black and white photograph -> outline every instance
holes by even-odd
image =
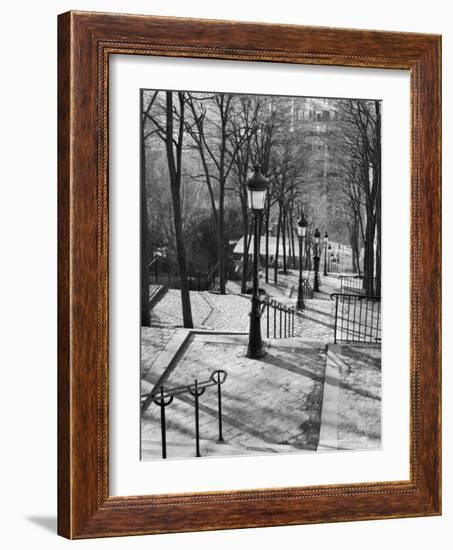
[[[382,382],[381,369],[381,133],[383,103],[380,99],[258,95],[236,93],[141,89],[140,93],[141,147],[140,225],[141,357],[140,368],[141,460],[372,450],[381,449]]]

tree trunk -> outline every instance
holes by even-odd
[[[292,207],[290,213],[290,214],[288,222],[288,233],[290,237],[291,252],[292,264],[292,268],[294,269],[298,267],[298,265],[296,265],[296,261],[295,244],[293,225],[294,221],[293,218],[293,214]]]
[[[359,223],[356,215],[352,223],[350,230],[350,239],[352,254],[352,269],[353,273],[357,273],[361,277],[360,256],[361,248],[360,244],[359,231]]]
[[[224,225],[224,184],[221,184],[220,189],[218,215],[219,213],[218,241],[218,248],[219,270],[219,293],[224,295],[226,292],[226,263]]]
[[[241,202],[241,206],[243,222],[243,259],[242,263],[241,286],[241,293],[245,294],[247,289],[248,263],[249,250],[248,231],[248,219],[247,206],[246,202],[242,198]]]
[[[307,235],[304,241],[305,248],[304,255],[303,269],[308,270],[306,271],[311,271],[312,267],[311,255],[310,252],[312,247],[311,246],[311,239],[308,234]]]
[[[266,203],[266,211],[265,234],[265,280],[267,284],[269,281],[269,237],[270,215],[270,203],[269,198]]]
[[[282,208],[283,210],[283,214],[281,220],[282,241],[283,259],[283,273],[287,275],[287,260],[286,239],[286,218],[287,216],[286,211],[283,206]]]
[[[179,272],[183,322],[184,328],[193,328],[186,257],[182,226],[181,201],[180,193],[181,173],[182,132],[181,131],[177,149],[177,161],[176,165],[173,149],[173,105],[172,92],[166,92],[166,146],[167,156],[170,178],[170,182],[173,210],[173,217],[175,234],[178,268]],[[182,101],[180,98],[181,110],[182,110]],[[183,120],[181,120],[179,125],[183,125]],[[182,111],[179,116],[183,117]]]
[[[226,168],[225,165],[226,143],[227,139],[226,134],[226,128],[228,116],[228,106],[229,102],[222,93],[219,105],[221,120],[221,141],[220,148],[219,171],[219,238],[218,242],[219,246],[218,254],[219,258],[219,293],[223,295],[226,293],[226,251],[225,247],[224,204],[226,177],[225,172]]]
[[[381,210],[380,197],[378,200],[376,216],[377,218],[377,233],[376,256],[376,283],[374,287],[374,292],[377,296],[381,296]]]
[[[351,231],[350,238],[352,257],[352,271],[354,274],[357,273],[357,266],[356,251],[356,247],[353,233]]]
[[[375,170],[375,181],[377,186],[376,201],[376,219],[377,235],[376,258],[376,280],[375,292],[377,296],[381,296],[381,121],[380,102],[375,100],[376,118],[376,154],[377,164]]]
[[[276,248],[274,262],[274,284],[277,284],[278,280],[278,265],[279,251],[280,231],[282,212],[280,205],[279,206],[279,210],[277,227],[276,244]]]
[[[141,187],[140,191],[141,209],[141,262],[141,326],[147,327],[151,326],[151,317],[149,299],[149,271],[148,266],[150,261],[148,217],[146,185],[146,164],[144,132],[142,125],[141,148]],[[140,99],[141,103],[140,112],[143,112],[143,92]]]
[[[375,229],[375,218],[373,213],[369,207],[367,210],[367,217],[365,234],[364,253],[364,267],[363,271],[364,277],[364,289],[368,295],[370,292],[370,285],[374,276],[374,251]]]

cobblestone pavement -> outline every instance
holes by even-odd
[[[235,282],[230,282],[228,288],[230,293],[223,295],[205,291],[200,292],[194,291],[190,292],[193,318],[195,328],[243,332],[248,330],[249,323],[250,297],[232,293],[241,289]],[[324,291],[316,294],[314,299],[306,301],[306,309],[295,317],[295,335],[306,341],[318,341],[325,344],[333,339],[333,304],[330,299],[330,294],[336,290],[339,283],[336,277],[327,277],[323,285]],[[183,326],[180,294],[180,290],[169,289],[152,310],[152,326],[170,327]],[[269,308],[269,324],[267,320],[267,308],[263,311],[262,322],[263,335],[267,338],[267,329],[269,325],[269,337],[279,336],[280,313]],[[273,286],[268,284],[267,291],[281,303],[289,307],[295,306],[296,297],[291,298],[278,292],[271,293]],[[298,279],[289,271],[288,280]],[[275,319],[276,334],[274,332],[274,315]]]
[[[199,328],[215,330],[236,331],[244,331],[248,328],[250,305],[249,297],[231,294],[222,295],[207,291],[191,291],[190,295],[194,328]],[[163,297],[151,311],[151,325],[175,327],[183,325],[180,291],[169,289]]]
[[[142,328],[141,333],[141,377],[143,378],[148,372],[157,359],[160,353],[171,339],[175,333],[175,329],[171,327],[154,327],[150,328]]]
[[[334,312],[333,303],[330,298],[331,294],[338,291],[340,287],[340,282],[337,276],[322,277],[321,286],[321,292],[315,293],[314,298],[305,301],[305,309],[295,317],[295,335],[303,340],[308,342],[317,341],[324,344],[333,341],[334,320],[332,316]],[[298,272],[289,270],[287,276],[279,275],[279,285],[274,285],[260,280],[260,287],[264,288],[269,295],[288,307],[295,307],[297,296]],[[269,335],[272,339],[274,333],[274,312],[269,310]],[[264,310],[262,320],[262,326],[263,334],[267,335],[267,311]],[[279,313],[276,312],[276,331],[279,336]],[[305,271],[304,276],[313,277]],[[231,286],[232,291],[240,287]]]
[[[314,299],[306,302],[306,308],[299,314],[298,333],[299,337],[305,341],[317,341],[325,344],[332,341],[334,336],[334,323],[332,315],[332,302],[322,299]]]
[[[342,369],[340,382],[339,409],[338,440],[339,448],[348,449],[375,449],[381,447],[381,347],[359,346],[344,346],[339,347],[340,351],[338,355],[348,368]]]
[[[247,331],[249,323],[250,302],[249,297],[245,297],[241,295],[226,294],[224,295],[208,292],[203,292],[204,296],[211,307],[211,312],[205,323],[208,327],[214,330],[237,331],[242,332]]]
[[[289,301],[294,304],[297,299],[297,295],[299,276],[298,270],[291,270],[289,269],[286,274],[279,273],[277,285],[273,283],[273,270],[269,275],[269,283],[265,282],[264,270],[260,270],[259,281],[259,286],[268,294],[279,301]],[[326,277],[320,275],[320,292],[315,294],[315,298],[330,299],[330,294],[339,291],[341,286],[340,282],[339,275],[335,274],[331,274]],[[234,294],[239,294],[241,287],[240,281],[227,281],[227,291]],[[308,278],[312,288],[314,283],[314,277],[313,272],[303,271],[303,277]]]
[[[174,289],[168,289],[165,294],[151,310],[151,322],[152,326],[167,326],[174,327],[183,325],[182,309],[181,304],[181,295],[180,290]],[[212,310],[212,308],[204,296],[204,292],[191,291],[190,294],[193,321],[195,327],[203,327],[205,322]]]
[[[168,387],[173,387],[209,378],[211,372],[220,368],[228,371],[228,377],[222,387],[223,423],[223,432],[226,443],[214,443],[218,436],[217,409],[217,393],[215,387],[208,388],[200,400],[200,431],[202,456],[214,455],[304,451],[315,451],[318,443],[325,364],[325,355],[318,345],[286,340],[279,342],[275,341],[261,360],[253,360],[245,357],[246,337],[205,333],[192,335],[190,344],[167,380]],[[179,456],[194,456],[194,417],[193,398],[185,394],[175,398],[166,411],[168,447]],[[161,444],[159,406],[152,404],[142,418],[142,459],[161,458]]]

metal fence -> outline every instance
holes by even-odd
[[[302,279],[302,282],[303,296],[305,300],[309,299],[313,299],[314,296],[313,289],[309,281],[308,277]]]
[[[265,322],[266,338],[287,338],[295,336],[295,317],[296,313],[294,307],[289,307],[267,296],[262,301],[262,311],[266,316]]]
[[[200,444],[200,439],[199,402],[200,398],[205,392],[207,388],[217,386],[218,426],[218,441],[223,442],[222,421],[222,396],[221,387],[227,377],[227,372],[223,370],[215,370],[211,375],[209,379],[199,382],[196,378],[192,384],[171,388],[166,388],[162,385],[148,394],[142,397],[142,413],[145,412],[151,403],[156,404],[160,409],[162,456],[163,459],[167,458],[167,436],[166,409],[173,401],[176,396],[189,395],[193,397],[194,413],[195,457],[201,457]]]
[[[178,267],[164,258],[156,255],[149,264],[149,280],[150,284],[162,285],[172,289],[180,289],[181,283]],[[187,270],[189,290],[202,291],[211,290],[216,284],[218,266],[214,266],[211,270],[205,273],[191,269]]]
[[[355,294],[334,293],[331,297],[334,302],[334,343],[381,343],[381,298],[376,296],[363,296]]]
[[[340,263],[338,259],[334,257],[334,258],[329,260],[328,268],[328,272],[333,273],[339,273],[340,271]]]
[[[220,283],[219,270],[219,263],[216,263],[207,274],[206,285],[206,290],[218,290],[218,287]]]
[[[380,278],[372,277],[365,277],[357,275],[355,276],[349,276],[341,275],[339,276],[341,287],[341,292],[345,294],[350,293],[379,297],[381,294],[381,282]]]

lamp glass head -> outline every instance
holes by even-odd
[[[297,223],[297,232],[298,236],[302,238],[306,236],[306,232],[307,226],[308,225],[303,213],[302,213]]]
[[[255,211],[264,209],[265,202],[268,185],[268,181],[261,172],[260,165],[255,165],[253,174],[246,181],[248,204],[249,208]]]

